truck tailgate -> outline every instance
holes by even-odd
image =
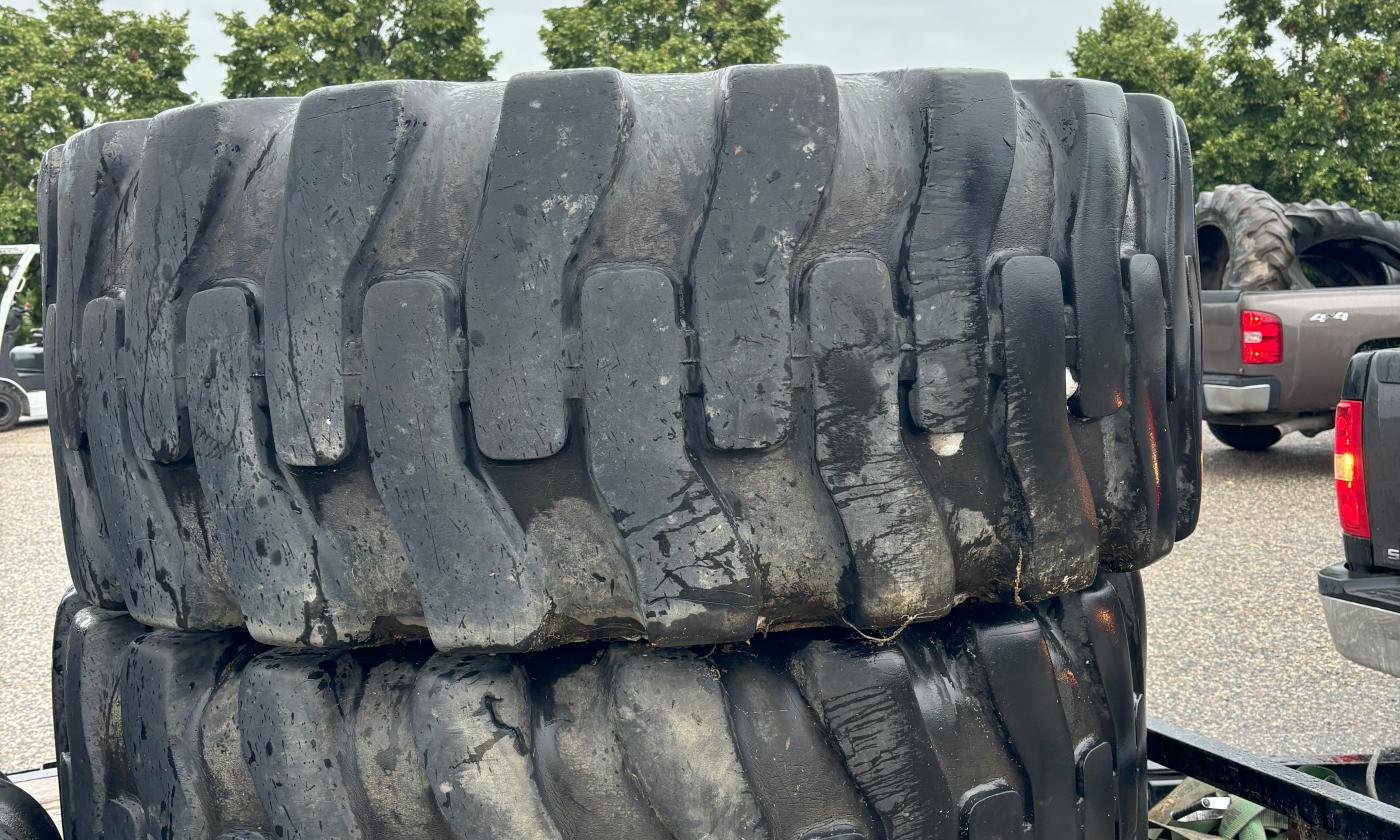
[[[1331,409],[1339,396],[1348,361],[1357,350],[1400,338],[1400,286],[1365,287],[1274,291],[1208,292],[1202,294],[1204,373],[1274,378],[1278,384],[1276,408],[1287,411],[1315,411]],[[1243,365],[1240,350],[1240,313],[1248,309],[1276,315],[1281,321],[1283,348],[1282,363]]]

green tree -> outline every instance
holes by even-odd
[[[0,5],[0,126],[0,243],[24,243],[36,241],[35,176],[43,153],[77,131],[100,122],[143,117],[192,101],[181,88],[186,67],[194,55],[188,39],[186,15],[143,15],[131,11],[103,9],[98,0],[41,0],[37,15]],[[37,303],[38,283],[31,284],[29,304]]]
[[[1198,186],[1243,181],[1269,191],[1282,200],[1343,200],[1400,218],[1400,65],[1400,0],[1225,0],[1222,28],[1206,37],[1196,33],[1182,39],[1174,21],[1139,0],[1116,0],[1105,9],[1099,26],[1080,31],[1070,57],[1077,75],[1120,82],[1126,89],[1155,92],[1173,99],[1191,131]]]
[[[732,65],[776,62],[778,49],[786,38],[781,15],[773,13],[777,0],[586,0],[582,5],[545,9],[546,26],[539,31],[550,66],[557,69],[600,66],[610,66],[626,72],[647,73],[704,71]]]
[[[0,242],[32,242],[37,236],[33,182],[43,153],[77,131],[100,122],[143,117],[192,101],[181,88],[186,67],[194,54],[188,40],[186,17],[167,14],[143,15],[129,11],[107,11],[95,0],[42,0],[38,15],[0,5],[0,102],[0,185]]]
[[[489,80],[501,53],[486,54],[480,24],[488,11],[476,0],[269,0],[269,13],[250,23],[242,12],[217,15],[225,34],[233,41],[232,51],[217,57],[228,69],[222,92],[229,97],[303,94],[318,87],[393,78],[469,81]]]

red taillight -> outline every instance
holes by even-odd
[[[1363,405],[1359,400],[1341,400],[1336,407],[1334,446],[1334,476],[1339,515],[1342,529],[1346,534],[1357,537],[1370,538],[1371,534],[1366,496],[1362,435]]]
[[[1243,364],[1277,364],[1282,362],[1283,354],[1281,327],[1281,321],[1277,316],[1263,312],[1246,310],[1241,313],[1241,356]]]

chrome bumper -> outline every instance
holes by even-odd
[[[1333,566],[1320,574],[1320,594],[1323,611],[1334,646],[1347,659],[1374,670],[1400,677],[1400,576],[1351,577],[1341,566]]]
[[[1204,383],[1205,408],[1208,414],[1256,414],[1268,412],[1270,403],[1270,386],[1266,384],[1243,385],[1239,386],[1210,383]]]

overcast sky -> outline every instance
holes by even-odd
[[[1077,29],[1097,23],[1103,0],[815,0],[782,0],[779,5],[789,36],[780,53],[782,61],[827,64],[840,73],[918,66],[960,66],[1002,69],[1017,77],[1044,76],[1050,69],[1068,71],[1067,53]],[[130,7],[143,11],[189,11],[191,36],[198,55],[188,71],[189,89],[203,99],[218,98],[224,71],[215,56],[229,47],[214,16],[214,7],[245,10],[251,18],[266,11],[265,0],[223,0],[217,3],[172,0],[106,0],[109,7]],[[536,32],[542,24],[541,8],[567,4],[568,0],[485,0],[493,8],[484,25],[489,48],[504,53],[495,78],[504,79],[517,72],[547,68]],[[1214,29],[1225,0],[1156,0],[1185,30]]]

